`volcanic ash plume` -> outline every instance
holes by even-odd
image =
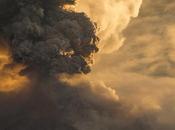
[[[143,0],[94,0],[78,0],[77,10],[80,11],[84,11],[96,22],[97,22],[99,29],[98,36],[100,37],[101,41],[100,46],[103,50],[102,49],[102,53],[110,53],[116,50],[121,47],[125,38],[121,35],[122,32],[127,26],[131,18],[136,17],[137,17],[142,1]]]
[[[18,93],[0,93],[0,129],[5,130],[92,130],[152,130],[152,113],[146,114],[135,113],[131,107],[119,102],[119,98],[115,91],[101,83],[97,83],[93,81],[87,81],[86,76],[82,75],[74,76],[78,73],[89,73],[91,69],[90,67],[93,61],[93,56],[98,50],[97,43],[99,39],[96,34],[96,24],[91,21],[84,13],[79,13],[65,9],[65,5],[74,5],[76,1],[72,0],[0,0],[0,34],[4,42],[0,42],[1,51],[7,49],[3,55],[5,58],[1,60],[0,73],[5,72],[7,76],[15,74],[9,77],[17,77],[14,84],[18,86],[22,85],[25,88]],[[114,38],[117,29],[117,34],[121,32],[127,24],[131,16],[136,16],[138,7],[141,1],[124,0],[114,1],[83,1],[78,1],[78,8],[84,8],[93,19],[101,26],[101,30],[98,35],[102,38],[102,44],[110,42],[110,38]],[[31,84],[21,83],[21,76],[29,79]],[[86,7],[91,7],[92,10],[88,11]],[[110,16],[108,20],[103,16]],[[103,6],[95,6],[100,3]],[[59,75],[57,80],[55,75]],[[65,76],[61,74],[66,73]]]
[[[31,1],[23,0],[5,0],[0,2],[0,16],[2,20],[0,23],[0,30],[5,40],[6,39],[11,52],[12,58],[16,63],[23,64],[27,66],[26,70],[34,70],[40,73],[48,74],[52,75],[65,72],[70,74],[75,73],[88,73],[90,70],[90,65],[92,62],[92,54],[98,51],[96,44],[98,39],[95,34],[96,28],[89,18],[83,13],[79,13],[71,12],[63,10],[63,4],[74,4],[74,0],[29,0]]]

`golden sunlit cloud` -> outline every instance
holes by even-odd
[[[0,74],[1,78],[0,76],[0,83],[1,81],[0,88],[0,92],[10,92],[14,91],[19,90],[23,87],[27,85],[28,81],[28,79],[24,76],[20,76],[19,73],[20,72],[22,68],[18,67],[20,68],[15,68],[7,70],[0,70],[1,71]]]
[[[59,76],[59,80],[68,84],[71,86],[76,87],[76,86],[78,87],[80,86],[85,87],[88,83],[88,86],[92,93],[94,93],[94,95],[98,95],[98,97],[102,97],[107,100],[118,102],[119,100],[119,96],[117,94],[116,90],[113,89],[105,85],[106,84],[102,81],[103,80],[99,81],[95,79],[91,79],[93,78],[88,76],[82,75],[84,76],[80,75],[74,75],[73,77],[70,75],[69,75],[64,74]]]
[[[24,76],[20,76],[19,74],[22,69],[24,69],[24,66],[20,65],[9,65],[11,64],[11,60],[10,55],[7,48],[3,47],[1,47],[0,50],[0,92],[9,92],[16,91],[20,89],[25,86],[26,86],[27,82],[28,84],[28,79]],[[6,41],[2,41],[0,42],[4,42]]]
[[[110,53],[117,50],[122,46],[125,39],[126,38],[122,36],[122,31],[126,28],[129,23],[131,19],[131,18],[139,16],[138,15],[139,11],[142,1],[142,0],[95,0],[95,3],[94,0],[78,0],[77,3],[76,10],[79,11],[83,11],[87,13],[90,18],[94,20],[97,24],[99,29],[98,34],[98,35],[100,39],[100,48],[102,49],[101,53]]]

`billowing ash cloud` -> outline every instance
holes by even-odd
[[[5,0],[0,2],[0,16],[2,20],[0,22],[0,28],[2,36],[6,39],[11,52],[12,57],[14,62],[26,65],[28,70],[33,70],[41,73],[43,72],[48,75],[49,74],[53,75],[53,74],[66,72],[67,73],[86,73],[90,72],[90,65],[92,62],[92,54],[98,51],[96,44],[98,39],[95,34],[96,28],[94,24],[90,20],[84,13],[76,13],[71,11],[67,11],[63,10],[63,4],[75,4],[74,0],[29,0],[31,1],[23,0]]]
[[[88,73],[90,70],[90,66],[92,63],[93,54],[98,51],[97,44],[98,39],[96,35],[96,25],[83,13],[76,13],[76,12],[63,9],[64,4],[74,4],[75,0],[0,0],[0,7],[0,34],[11,55],[12,64],[1,64],[0,72],[0,81],[3,85],[4,78],[3,80],[2,76],[5,72],[5,80],[12,72],[11,70],[14,66],[14,73],[9,77],[14,81],[23,80],[18,73],[24,67],[19,67],[19,69],[16,73],[16,64],[24,66],[26,68],[19,73],[24,75],[23,76],[32,74],[32,76],[28,76],[30,81],[21,85],[25,87],[19,91],[12,91],[8,92],[0,91],[0,129],[5,130],[89,130],[151,130],[155,128],[156,122],[153,111],[145,111],[141,112],[135,111],[135,105],[129,105],[122,101],[119,101],[119,97],[113,89],[106,86],[102,82],[98,83],[93,80],[87,81],[87,77],[83,75],[79,76],[65,75],[60,75],[63,73],[69,74],[84,73]],[[133,7],[137,1],[131,0],[128,3],[126,0],[122,1],[112,1],[111,4],[115,3],[116,7],[121,7],[120,14],[115,16],[122,21],[120,17],[122,13],[127,14],[126,22],[119,29],[120,33],[128,23],[131,16],[136,16],[137,12]],[[114,37],[111,32],[107,37],[107,33],[113,28],[111,26],[104,37],[106,39]],[[54,77],[57,73],[59,76],[58,80]],[[141,1],[139,0],[138,1],[137,7],[139,7]],[[14,83],[18,87],[21,82]],[[113,33],[115,32],[118,26],[115,26]],[[110,1],[105,1],[108,6]],[[105,2],[101,8],[105,7]],[[8,82],[10,85],[14,82]],[[111,9],[115,9],[112,5]],[[3,58],[1,61],[4,62]],[[101,32],[101,37],[103,36]],[[104,39],[102,39],[104,44]]]
[[[174,40],[175,26],[175,18],[173,17],[175,14],[174,10],[175,8],[175,1],[163,1],[159,0],[155,2],[153,2],[150,0],[144,0],[142,7],[140,11],[140,16],[132,21],[128,28],[126,29],[125,34],[127,38],[125,44],[125,45],[120,51],[120,56],[114,56],[116,57],[120,57],[121,59],[117,59],[118,63],[122,63],[121,67],[128,71],[135,72],[150,76],[157,77],[174,77],[175,75],[175,60],[174,51],[175,45],[174,47],[175,38]]]
[[[118,95],[120,95],[120,99],[124,98],[135,106],[135,109],[145,109],[153,111],[153,113],[157,113],[157,116],[159,124],[155,130],[174,130],[175,128],[175,87],[175,77],[175,57],[174,53],[175,49],[175,36],[174,38],[175,30],[175,11],[175,1],[169,0],[158,0],[154,2],[151,0],[143,0],[142,7],[137,18],[133,19],[125,31],[126,40],[124,46],[118,51],[110,55],[103,56],[99,63],[94,65],[96,66],[93,72],[95,79],[101,80],[106,84],[117,90]]]
[[[142,1],[142,0],[95,0],[95,3],[94,0],[77,0],[78,5],[77,6],[77,11],[84,11],[96,22],[97,22],[99,28],[98,33],[99,38],[100,36],[100,43],[101,53],[110,53],[117,50],[122,46],[125,39],[125,38],[122,34],[123,31],[127,26],[132,18],[137,17]]]
[[[39,82],[32,91],[24,91],[18,94],[11,93],[1,94],[0,97],[0,106],[1,104],[0,113],[1,129],[14,130],[44,130],[108,130],[141,130],[139,129],[148,130],[153,130],[153,124],[156,125],[152,113],[136,113],[132,111],[131,107],[119,102],[116,95],[110,90],[97,84],[95,85],[88,82],[84,82],[83,79],[76,81],[76,78],[71,79],[66,78],[70,82],[74,82],[71,86],[67,81],[60,83],[53,81],[49,85],[45,83]]]

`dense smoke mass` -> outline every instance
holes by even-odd
[[[76,13],[72,11],[66,11],[62,8],[64,4],[74,4],[74,1],[70,0],[69,1],[59,0],[33,0],[29,1],[25,0],[5,0],[0,3],[1,8],[0,12],[0,16],[2,20],[0,23],[0,28],[2,36],[6,39],[9,48],[14,62],[26,65],[27,66],[26,71],[31,70],[40,72],[48,75],[52,75],[65,72],[70,74],[77,73],[86,73],[90,72],[90,65],[93,61],[92,60],[92,54],[98,51],[96,44],[98,39],[95,33],[96,29],[95,24],[83,13]]]
[[[94,53],[98,52],[97,41],[98,43],[98,35],[102,40],[102,48],[106,48],[107,43],[112,43],[112,38],[116,42],[122,41],[120,34],[122,30],[126,27],[129,22],[131,17],[136,17],[142,0],[112,0],[111,4],[109,0],[95,2],[91,0],[87,1],[82,0],[77,3],[80,12],[84,6],[87,14],[93,18],[100,26],[102,30],[96,33],[97,27],[85,13],[77,12],[64,9],[64,5],[74,5],[76,1],[72,0],[0,0],[0,35],[2,40],[0,42],[0,50],[2,50],[0,54],[0,129],[5,130],[157,130],[157,124],[156,113],[148,110],[143,110],[137,111],[135,105],[127,103],[119,98],[115,90],[105,85],[104,82],[98,82],[98,77],[93,79],[87,75],[79,74],[82,73],[86,74],[90,72]],[[102,7],[97,9],[93,6],[101,3]],[[100,14],[100,10],[105,13]],[[113,15],[116,16],[113,21]],[[118,21],[117,25],[113,24]],[[113,10],[107,10],[111,8]],[[110,13],[113,13],[108,17]],[[115,32],[117,36],[115,37]]]

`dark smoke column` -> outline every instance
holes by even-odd
[[[36,72],[40,75],[49,76],[54,76],[55,74],[64,73],[74,74],[75,73],[86,73],[90,72],[90,65],[92,61],[92,54],[98,51],[96,44],[98,39],[95,33],[96,29],[93,22],[83,13],[78,13],[71,11],[64,10],[63,7],[66,4],[75,4],[75,0],[0,0],[0,35],[8,41],[7,43],[10,49],[12,57],[15,63],[23,64],[27,66],[25,70],[23,70],[24,73],[31,72],[31,71]]]
[[[0,94],[0,130],[71,130],[75,130],[73,121],[74,117],[70,116],[68,112],[72,113],[70,105],[80,101],[73,95],[78,92],[73,90],[66,84],[60,83],[60,81],[55,80],[55,75],[62,73],[74,74],[77,73],[89,73],[91,69],[90,68],[93,59],[93,54],[99,51],[96,44],[98,40],[96,33],[96,25],[83,13],[78,13],[71,11],[64,10],[63,6],[66,4],[75,4],[75,0],[0,0],[0,38],[5,40],[10,52],[13,62],[12,64],[21,64],[27,66],[20,74],[27,75],[31,80],[31,84],[25,88],[27,88],[26,92],[20,91],[20,93],[8,94]],[[67,100],[67,96],[71,100]]]

